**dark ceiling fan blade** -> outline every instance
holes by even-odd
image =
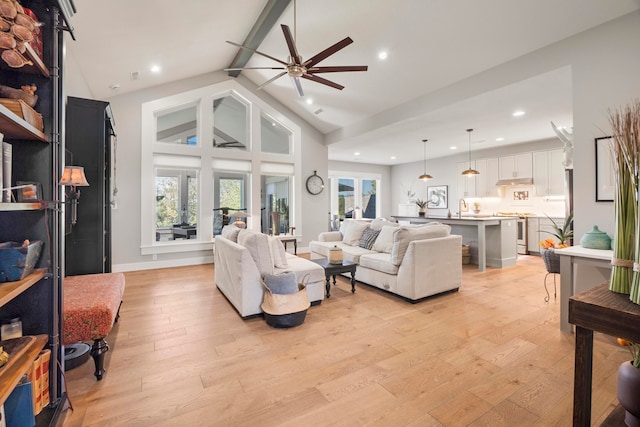
[[[242,68],[225,68],[224,71],[228,71],[247,70],[284,70],[287,68],[283,67],[246,67]]]
[[[369,66],[328,66],[326,67],[314,67],[307,70],[307,73],[312,74],[321,73],[340,72],[363,71],[367,71]]]
[[[271,83],[281,77],[287,74],[287,72],[281,72],[272,78],[263,83],[255,89],[258,90],[260,90],[267,85]]]
[[[302,97],[305,95],[304,94],[300,80],[298,77],[291,77],[292,82],[297,92],[298,96]]]
[[[228,43],[237,47],[248,50],[257,54],[265,57],[275,61],[285,66],[289,65],[285,62],[276,58],[256,50],[245,46],[240,44],[235,43],[230,41],[225,41]]]
[[[346,38],[338,42],[326,49],[317,54],[308,60],[303,63],[307,68],[311,67],[337,52],[350,44],[354,42],[350,37],[346,37]]]
[[[288,26],[281,23],[281,27],[284,35],[285,40],[287,44],[292,61],[296,64],[300,65],[301,59],[296,47],[294,39]]]
[[[303,78],[332,87],[337,89],[340,90],[344,89],[344,86],[318,76],[316,76],[312,74],[306,74],[302,75],[302,79]]]

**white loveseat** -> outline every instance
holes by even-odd
[[[458,235],[451,235],[449,225],[434,223],[417,226],[413,225],[403,226],[386,221],[377,220],[371,221],[345,220],[340,231],[325,232],[320,234],[318,240],[310,242],[311,258],[328,257],[329,250],[334,246],[342,247],[344,259],[358,264],[356,271],[356,280],[385,290],[403,297],[413,302],[429,296],[458,289],[462,281],[462,268],[461,257],[462,237]]]
[[[266,274],[277,274],[289,271],[295,272],[297,281],[306,283],[307,293],[312,304],[318,304],[324,299],[325,291],[325,280],[324,269],[314,262],[286,253],[282,244],[278,239],[252,230],[242,230],[232,226],[225,226],[221,235],[216,236],[214,247],[214,283],[243,318],[259,314],[263,312],[260,306],[262,302],[264,289],[261,283],[261,277]]]

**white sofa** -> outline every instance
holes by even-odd
[[[318,240],[310,242],[311,258],[328,257],[329,250],[334,246],[342,247],[344,259],[358,264],[356,271],[356,280],[385,290],[403,297],[413,302],[429,296],[458,289],[462,282],[462,268],[461,257],[462,237],[458,235],[451,235],[449,225],[434,223],[417,226],[413,225],[401,226],[396,223],[378,220],[371,221],[345,220],[340,231],[325,232],[320,234]],[[375,237],[371,249],[366,248]],[[377,229],[379,234],[373,237]]]
[[[316,263],[310,261],[285,252],[282,242],[277,239],[252,230],[242,230],[232,226],[225,226],[221,235],[216,236],[214,246],[214,283],[243,318],[259,314],[263,312],[260,306],[262,302],[264,289],[261,283],[261,277],[265,274],[276,274],[288,271],[295,272],[297,281],[306,283],[306,287],[309,299],[313,305],[321,303],[325,295],[325,280],[324,269]]]

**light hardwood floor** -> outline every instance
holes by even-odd
[[[515,267],[478,272],[475,265],[465,266],[461,291],[412,304],[368,286],[358,285],[354,295],[347,281],[340,279],[329,300],[310,308],[304,325],[287,330],[271,329],[261,317],[243,321],[213,283],[213,265],[208,265],[126,273],[126,286],[120,319],[108,338],[111,348],[106,357],[107,372],[101,382],[94,381],[92,360],[67,373],[68,391],[75,409],[67,412],[64,426],[370,426],[571,426],[574,358],[574,336],[559,332],[559,299],[544,303],[544,266],[540,257],[522,256]],[[615,396],[617,368],[630,355],[610,337],[596,333],[594,345],[593,425],[599,425],[617,404]]]

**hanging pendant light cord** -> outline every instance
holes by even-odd
[[[297,4],[296,0],[294,0],[294,35],[293,33],[294,43],[298,44],[297,43],[297,18],[296,20],[297,14]]]
[[[426,145],[427,139],[423,140],[424,150],[424,172],[426,175],[426,169],[427,171],[426,164]]]

